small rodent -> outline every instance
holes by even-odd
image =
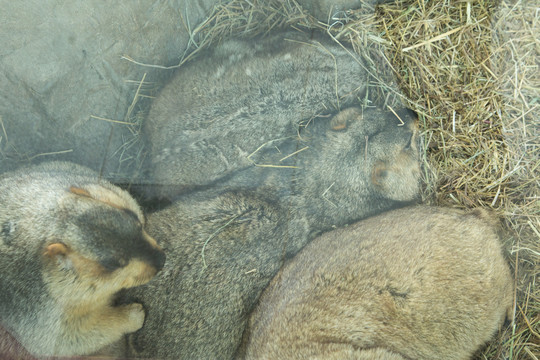
[[[353,52],[316,33],[291,31],[273,33],[256,39],[228,39],[207,50],[179,69],[154,100],[145,121],[142,133],[149,150],[147,179],[140,179],[155,190],[150,195],[169,199],[193,189],[208,186],[252,165],[249,155],[265,144],[279,147],[286,138],[296,135],[301,124],[321,114],[327,115],[350,106],[364,91],[368,83],[367,74],[359,57]]]
[[[69,356],[90,354],[120,339],[123,335],[140,329],[146,315],[140,302],[115,306],[112,301],[119,290],[147,283],[164,265],[165,255],[154,239],[144,231],[145,219],[135,200],[125,191],[99,178],[97,174],[81,166],[64,162],[50,162],[5,173],[0,178],[0,320],[0,325],[34,356]]]
[[[513,286],[509,268],[503,256],[494,217],[483,210],[468,212],[458,210],[425,206],[417,206],[391,211],[327,233],[312,241],[276,275],[270,286],[266,289],[250,319],[239,358],[256,359],[468,359],[487,341],[491,338],[510,313],[513,296]]]

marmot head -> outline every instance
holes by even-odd
[[[303,134],[309,149],[301,153],[297,164],[300,168],[295,185],[298,193],[311,200],[311,206],[317,206],[320,213],[342,223],[364,217],[393,207],[393,205],[415,201],[419,198],[420,188],[420,169],[418,135],[414,114],[407,109],[394,113],[373,108],[362,109],[356,108],[348,108],[335,115],[330,122],[318,119],[313,123],[307,125]]]
[[[26,274],[30,276],[41,276],[53,297],[62,302],[72,302],[76,299],[85,300],[109,297],[120,289],[147,283],[164,265],[165,255],[156,242],[144,230],[145,219],[134,199],[125,191],[99,178],[88,169],[72,164],[55,162],[21,169],[0,179],[1,201],[5,207],[0,212],[0,220],[5,250],[36,264],[41,264],[41,274]]]

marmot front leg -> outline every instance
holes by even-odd
[[[143,325],[145,317],[145,313],[142,304],[136,303],[117,306],[105,306],[99,311],[94,311],[86,316],[76,314],[72,317],[68,317],[65,321],[65,329],[67,330],[63,337],[65,339],[61,344],[57,341],[57,347],[65,349],[73,349],[73,352],[92,353],[110,344],[119,340],[126,334],[134,332],[140,329]]]

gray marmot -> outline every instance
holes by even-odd
[[[231,359],[240,343],[247,319],[260,294],[285,261],[319,233],[414,200],[419,192],[419,168],[415,129],[410,118],[404,117],[407,125],[401,126],[394,115],[374,109],[367,109],[363,114],[357,109],[349,109],[335,120],[316,120],[304,132],[301,146],[309,148],[282,162],[292,161],[296,168],[289,169],[257,167],[230,180],[239,190],[226,192],[230,188],[210,189],[180,197],[172,206],[148,215],[148,230],[164,248],[168,258],[164,270],[149,284],[126,291],[127,300],[141,302],[148,311],[144,327],[128,337],[133,357],[173,359]],[[282,148],[267,153],[260,161],[286,157],[297,143],[296,139],[285,152]],[[261,185],[249,188],[249,184],[258,183],[258,176],[262,176]]]
[[[468,359],[490,338],[503,323],[512,306],[513,288],[509,268],[504,259],[493,217],[480,209],[468,213],[457,210],[422,206],[395,210],[325,234],[310,243],[280,271],[263,294],[250,319],[241,358],[249,359]]]
[[[285,138],[296,135],[300,125],[321,114],[335,113],[349,106],[363,93],[368,81],[367,74],[360,59],[351,51],[322,36],[290,31],[252,40],[230,39],[199,55],[197,59],[180,68],[169,83],[164,87],[153,102],[144,126],[143,134],[149,149],[148,166],[149,178],[140,180],[156,187],[157,196],[171,198],[194,187],[204,187],[237,171],[254,165],[248,157],[262,145],[280,146]]]
[[[0,316],[0,325],[11,334],[30,352],[39,356],[65,356],[89,354],[121,338],[124,334],[138,330],[144,322],[144,312],[141,304],[135,303],[113,306],[113,297],[119,290],[147,283],[163,267],[165,255],[155,241],[144,230],[145,219],[134,199],[126,192],[97,177],[92,171],[74,164],[53,162],[6,173],[0,177]]]

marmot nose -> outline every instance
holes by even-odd
[[[164,251],[158,244],[154,238],[149,235],[143,229],[142,233],[143,241],[139,243],[143,246],[137,251],[158,271],[159,271],[163,268],[166,260],[166,256]]]
[[[134,256],[142,260],[154,268],[158,272],[163,268],[166,260],[166,256],[164,251],[156,244],[151,244],[145,241],[140,244],[141,246],[137,251],[138,255]]]
[[[166,256],[163,250],[157,250],[155,255],[153,259],[153,264],[157,271],[159,272],[164,266],[166,260]]]

